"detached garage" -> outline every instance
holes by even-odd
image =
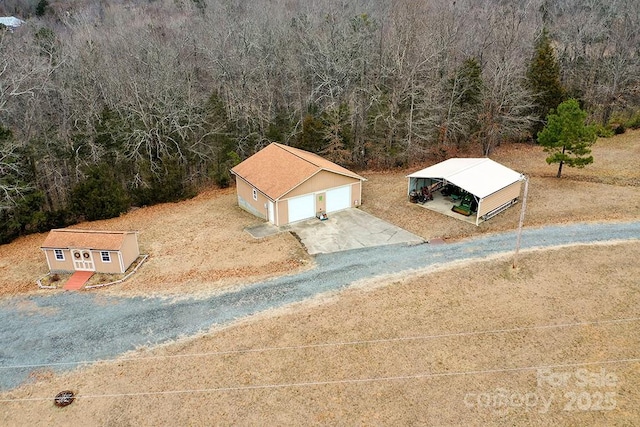
[[[364,178],[348,170],[313,153],[276,143],[272,143],[230,170],[236,176],[236,188],[239,207],[276,225],[280,226],[353,207],[360,206]]]
[[[488,158],[453,158],[408,175],[408,194],[411,201],[444,213],[454,212],[451,216],[461,215],[472,218],[476,225],[491,218],[516,203],[520,195],[521,187],[524,176]],[[442,210],[442,205],[447,206],[446,210]]]

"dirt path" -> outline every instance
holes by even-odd
[[[508,232],[446,245],[389,246],[317,256],[317,268],[305,272],[247,286],[239,290],[201,299],[172,300],[159,298],[122,298],[76,293],[61,293],[51,296],[29,296],[6,299],[0,303],[0,388],[5,389],[16,387],[36,371],[48,368],[61,371],[74,368],[86,361],[92,361],[115,356],[142,346],[154,345],[205,331],[215,325],[225,324],[247,316],[311,298],[317,295],[340,290],[360,281],[388,275],[421,271],[447,264],[477,258],[487,258],[512,251],[515,243],[515,234]],[[577,244],[637,239],[640,234],[640,221],[628,223],[580,224],[524,230],[522,248],[527,249]]]

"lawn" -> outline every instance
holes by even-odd
[[[638,425],[640,421],[640,358],[640,295],[637,279],[640,275],[640,242],[611,245],[584,246],[526,253],[514,271],[508,258],[470,264],[390,281],[363,283],[349,290],[260,315],[207,334],[149,350],[142,349],[124,359],[102,362],[58,377],[45,370],[33,376],[41,381],[4,394],[0,398],[36,400],[3,402],[0,425],[463,425]],[[67,388],[78,394],[78,401],[63,409],[53,406],[53,396]]]
[[[36,399],[4,402],[0,417],[1,425],[281,425],[286,424],[443,425],[640,425],[640,376],[638,368],[640,341],[639,242],[613,245],[578,246],[523,254],[515,271],[508,259],[469,263],[434,272],[359,284],[348,290],[259,315],[197,337],[151,349],[142,348],[127,359],[105,361],[59,376],[45,369],[33,375],[34,383],[1,395],[3,399]],[[150,258],[129,282],[92,292],[122,295],[156,294],[182,296],[219,292],[241,284],[312,267],[313,261],[288,232],[256,241],[243,228],[261,222],[237,207],[233,190],[206,190],[193,200],[139,209],[112,220],[81,224],[76,227],[138,230],[142,252]],[[556,166],[546,165],[541,148],[529,145],[502,145],[491,158],[528,175],[531,181],[525,227],[580,221],[619,221],[640,219],[640,131],[605,140],[599,140],[594,149],[595,164],[581,170],[566,169],[562,179],[555,179]],[[451,240],[514,229],[519,218],[520,204],[478,227],[434,213],[407,201],[405,175],[426,165],[403,171],[366,171],[362,209],[428,239],[435,237]],[[54,292],[36,289],[35,280],[47,270],[40,247],[44,234],[24,237],[0,248],[0,296]],[[81,397],[63,410],[52,405],[53,395],[68,388]]]
[[[555,178],[558,165],[548,165],[545,161],[546,155],[539,146],[526,144],[501,145],[490,158],[530,177],[530,182],[525,221],[525,226],[538,226],[571,222],[619,221],[640,219],[640,168],[637,163],[640,158],[640,131],[631,131],[625,134],[608,139],[599,139],[593,148],[594,164],[581,169],[564,168],[563,178]],[[439,214],[407,202],[407,181],[405,176],[428,165],[420,165],[404,171],[370,172],[363,175],[368,179],[363,188],[363,202],[362,209],[428,239],[436,237],[455,239],[516,229],[520,214],[520,204],[510,209],[477,227]]]
[[[172,295],[219,292],[234,286],[310,267],[313,263],[294,237],[287,233],[256,240],[243,230],[262,221],[238,208],[233,189],[205,191],[188,201],[141,208],[115,219],[78,224],[77,228],[124,230],[138,230],[141,251],[149,255],[149,259],[133,278],[122,284],[99,291],[127,295],[167,294]],[[535,145],[517,144],[502,145],[493,154],[493,159],[530,176],[530,185],[525,224],[531,226],[581,221],[633,220],[640,218],[640,170],[636,163],[640,156],[640,131],[630,131],[614,138],[598,140],[593,150],[595,163],[583,169],[566,168],[562,179],[555,178],[556,165],[546,165],[543,149]],[[478,227],[428,210],[407,202],[405,175],[428,165],[421,165],[417,168],[400,171],[361,171],[368,180],[364,185],[362,209],[427,239],[439,237],[449,240],[516,229],[520,212],[519,204]],[[0,296],[49,291],[38,290],[35,284],[36,279],[47,272],[46,262],[39,248],[46,235],[36,234],[19,239],[10,244],[0,246]]]

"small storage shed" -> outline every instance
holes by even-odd
[[[315,154],[278,143],[272,143],[230,170],[236,177],[236,187],[238,203],[241,208],[278,226],[358,206],[361,202],[363,177]]]
[[[452,158],[408,175],[408,194],[419,191],[424,187],[435,190],[447,185],[452,185],[459,188],[472,195],[477,205],[475,221],[476,225],[496,215],[516,203],[520,195],[521,187],[524,176],[517,172],[488,158]]]
[[[115,274],[124,273],[127,269],[140,255],[136,231],[107,231],[68,229],[55,229],[50,231],[41,247],[46,257],[49,268],[52,273],[64,273],[78,271],[89,271]]]

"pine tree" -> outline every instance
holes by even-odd
[[[117,172],[110,164],[104,163],[90,168],[85,180],[76,185],[71,194],[71,203],[73,211],[82,218],[91,221],[116,217],[122,213],[127,211],[129,207],[129,202],[128,197],[123,187],[118,181]]]
[[[548,164],[559,163],[557,178],[561,177],[563,165],[581,168],[593,162],[590,146],[596,141],[597,135],[594,127],[585,125],[587,113],[580,109],[578,102],[574,99],[569,99],[558,106],[557,112],[552,111],[547,117],[547,123],[543,130],[538,134],[538,141],[550,155],[546,160]]]
[[[35,10],[35,12],[36,16],[40,17],[44,16],[47,11],[49,4],[47,0],[40,0],[37,4]]]
[[[477,59],[475,58],[466,59],[457,73],[459,99],[457,100],[462,107],[475,107],[481,104],[482,98],[483,83],[482,78],[482,69]]]
[[[458,145],[463,141],[467,140],[479,130],[479,119],[483,92],[482,69],[475,57],[466,60],[455,72],[452,78],[448,80],[442,101],[444,108],[442,122],[440,126],[440,142],[446,146],[452,143]]]
[[[560,68],[554,52],[548,32],[545,28],[535,46],[535,53],[527,73],[528,86],[533,94],[536,105],[533,114],[538,119],[533,128],[533,135],[539,133],[544,126],[544,121],[549,112],[557,107],[565,99],[565,91],[561,84],[560,75]]]

